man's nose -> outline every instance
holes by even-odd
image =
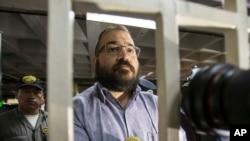
[[[118,57],[119,59],[123,58],[124,60],[128,60],[129,58],[129,54],[127,52],[126,47],[122,47],[121,51],[119,52]]]

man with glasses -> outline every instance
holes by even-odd
[[[157,105],[158,101],[156,95],[142,91],[138,84],[139,80],[139,66],[138,57],[140,53],[140,48],[135,46],[134,42],[127,28],[120,25],[115,25],[106,28],[100,35],[95,50],[95,56],[93,61],[93,65],[95,68],[95,77],[97,82],[92,86],[78,95],[74,97],[73,101],[74,111],[74,134],[75,141],[122,141],[130,139],[136,141],[158,141],[158,110]]]

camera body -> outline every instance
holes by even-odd
[[[237,124],[237,125],[244,124],[250,124],[250,70],[242,70],[230,64],[217,64],[215,65],[207,66],[198,70],[195,74],[193,74],[189,81],[188,85],[183,93],[182,105],[185,113],[189,118],[193,127],[199,132],[201,132],[213,135],[214,134],[218,134],[218,130],[229,130],[230,125]]]

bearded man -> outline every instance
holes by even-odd
[[[156,95],[141,90],[139,84],[139,64],[138,57],[140,53],[140,48],[136,46],[127,28],[121,25],[108,26],[100,35],[95,50],[95,56],[93,62],[93,66],[95,67],[96,83],[92,86],[73,98],[74,118],[74,137],[75,141],[123,141],[130,138],[136,141],[138,140],[145,141],[158,141],[158,100]]]

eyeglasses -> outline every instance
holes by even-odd
[[[122,45],[115,43],[108,43],[106,44],[100,48],[96,55],[97,57],[100,54],[103,49],[104,49],[104,52],[108,54],[116,55],[120,54],[123,48],[125,48],[126,53],[130,56],[133,57],[137,56],[138,57],[140,53],[140,48],[133,45]]]

